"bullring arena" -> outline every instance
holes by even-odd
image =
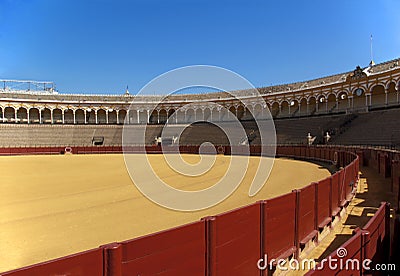
[[[288,273],[275,263],[262,269],[257,266],[261,258],[292,260],[314,259],[317,264],[330,257],[362,261],[369,258],[373,264],[399,264],[399,235],[400,127],[398,120],[400,113],[400,67],[397,59],[336,75],[298,83],[258,88],[264,102],[260,102],[247,91],[240,91],[241,98],[232,98],[228,93],[186,94],[169,95],[165,100],[157,96],[141,96],[131,105],[134,96],[127,91],[121,95],[69,95],[56,92],[52,83],[29,81],[1,80],[0,99],[0,192],[0,275],[267,275]],[[155,204],[142,195],[130,179],[124,163],[122,141],[124,127],[137,132],[144,127],[146,135],[144,145],[132,140],[130,150],[145,146],[152,168],[172,187],[189,191],[204,189],[213,185],[223,176],[232,159],[245,158],[230,153],[247,146],[251,154],[249,167],[238,189],[226,200],[215,206],[201,211],[187,212],[174,211]],[[206,141],[212,143],[219,153],[211,170],[197,177],[182,176],[173,171],[164,161],[161,145],[168,147],[174,139],[157,140],[165,123],[177,128],[185,124],[185,130],[179,138],[179,149],[187,163],[196,164],[199,160],[199,146]],[[253,197],[249,197],[248,191],[261,159],[271,156],[262,156],[262,147],[256,120],[263,120],[268,108],[274,120],[277,140],[275,162],[265,186]],[[364,268],[337,269],[312,267],[289,272],[295,275],[337,275],[364,275],[368,271]],[[211,123],[216,122],[233,129],[232,119],[238,119],[245,131],[245,137],[235,137],[244,143],[231,145],[219,128]],[[346,248],[346,254],[340,257],[337,248]],[[217,103],[225,108],[224,112],[209,103]],[[150,108],[153,103],[160,102],[154,111]],[[182,109],[188,102],[192,107]]]

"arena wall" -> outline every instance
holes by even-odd
[[[277,147],[277,155],[311,160],[323,160],[334,163],[343,168],[336,174],[301,189],[279,197],[259,202],[226,213],[205,218],[197,222],[135,239],[101,246],[100,248],[28,267],[2,273],[1,275],[31,275],[38,271],[49,274],[89,275],[115,275],[149,274],[172,275],[215,275],[228,271],[240,271],[248,275],[260,275],[267,272],[268,267],[263,271],[257,270],[257,262],[266,254],[271,258],[299,258],[304,248],[304,243],[310,241],[316,244],[322,228],[330,225],[347,205],[354,194],[358,178],[359,158],[354,152],[361,150],[356,148],[288,146]],[[389,207],[385,202],[363,230],[356,230],[354,236],[344,244],[352,257],[361,259],[368,257],[374,260],[387,261],[390,246],[389,229]],[[73,150],[79,153],[93,153],[98,152],[96,147],[83,147]],[[198,153],[198,146],[181,147],[181,152]],[[159,146],[146,147],[152,153],[162,152]],[[56,153],[60,148],[43,149],[41,153]],[[21,154],[21,149],[9,149],[5,154]],[[122,148],[109,147],[104,152],[120,152]],[[384,152],[379,150],[365,149],[364,159],[372,152]],[[250,151],[255,155],[260,154],[259,147],[255,147]],[[388,153],[389,158],[398,158],[398,153]],[[229,154],[230,148],[224,148],[225,154]],[[27,148],[25,152],[32,150]]]

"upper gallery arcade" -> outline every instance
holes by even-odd
[[[399,105],[400,75],[400,58],[364,68],[358,67],[353,71],[308,81],[282,85],[258,88],[264,101],[256,97],[250,91],[240,91],[240,98],[234,98],[227,93],[189,94],[170,95],[162,100],[162,96],[143,96],[137,97],[129,94],[117,95],[58,94],[47,88],[45,82],[43,90],[15,89],[7,86],[8,80],[0,80],[3,84],[0,88],[0,123],[48,124],[121,124],[125,122],[129,124],[162,123],[188,123],[199,120],[220,121],[229,121],[235,119],[246,120],[263,118],[267,113],[267,107],[274,118],[280,118],[306,116],[317,114],[324,114],[366,112],[372,108],[384,107]],[[153,104],[161,101],[154,110]],[[135,104],[130,104],[135,97]]]

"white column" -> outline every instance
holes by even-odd
[[[51,117],[50,115],[51,119],[51,124],[53,124],[53,110],[55,109],[50,109],[50,113]]]
[[[149,119],[150,121],[150,110],[147,110],[147,124],[151,123],[150,122]]]
[[[29,125],[30,121],[30,113],[29,115],[30,111],[29,113],[30,109],[29,107],[27,110],[27,122]]]
[[[301,102],[298,102],[298,112],[300,116],[301,114]]]
[[[386,87],[385,92],[385,104],[387,107],[388,103],[388,90]]]
[[[159,125],[159,110],[157,110],[157,122]]]
[[[95,123],[98,124],[97,110],[95,110]]]
[[[73,110],[73,124],[76,124],[76,118],[75,114],[76,110]]]
[[[137,112],[137,124],[140,124],[140,120],[139,115],[140,117],[140,111],[139,110],[135,111]]]
[[[119,123],[119,110],[116,110],[117,122],[118,125]]]
[[[66,123],[65,122],[65,111],[66,110],[62,109],[62,124]]]
[[[42,109],[39,109],[39,123],[42,124]]]
[[[17,111],[19,110],[15,109],[14,110],[14,119],[16,123],[17,121]]]
[[[309,102],[307,99],[306,112],[308,116],[309,113]]]
[[[108,108],[106,111],[106,124],[109,124],[108,112]]]
[[[130,109],[127,109],[126,112],[127,120],[127,124],[130,124]]]
[[[86,115],[86,110],[84,110],[84,123],[87,124],[87,115],[86,117],[87,113]]]

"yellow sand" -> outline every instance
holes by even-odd
[[[0,157],[0,272],[56,258],[103,245],[112,242],[125,240],[198,220],[203,217],[213,215],[264,199],[271,198],[321,179],[329,175],[328,170],[312,163],[283,159],[277,159],[271,174],[264,188],[256,196],[249,198],[248,193],[249,187],[258,165],[259,157],[251,157],[249,168],[244,179],[238,189],[226,200],[214,207],[196,212],[185,212],[173,211],[159,206],[145,198],[133,184],[126,170],[123,155],[111,154],[107,155],[30,156]],[[211,185],[224,175],[231,156],[218,156],[215,164],[208,173],[198,177],[185,177],[176,173],[165,164],[162,156],[150,155],[151,164],[160,177],[172,186],[187,190],[200,190]],[[195,164],[200,158],[196,155],[186,155],[184,160]]]

